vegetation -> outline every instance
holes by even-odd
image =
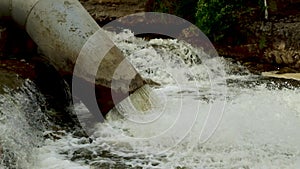
[[[147,5],[148,11],[152,11],[166,13],[173,14],[179,17],[181,17],[193,23],[195,23],[195,18],[196,8],[198,0],[171,0],[173,1],[167,0],[149,0]]]
[[[225,35],[231,34],[233,28],[236,27],[238,18],[240,18],[241,13],[238,12],[240,11],[244,11],[245,5],[245,4],[244,0],[233,0],[229,1],[223,0],[199,0],[197,7],[196,18],[196,24],[211,40],[215,42],[220,41],[224,38]]]
[[[240,26],[240,20],[246,21],[248,15],[256,15],[261,18],[264,18],[260,16],[263,15],[263,10],[265,9],[263,0],[248,1],[246,0],[230,0],[232,1],[224,0],[176,0],[172,1],[164,0],[152,0],[150,6],[150,10],[159,12],[170,13],[186,19],[195,24],[215,43],[222,43],[225,41],[228,43],[233,43],[237,44],[241,43],[247,39],[248,33],[244,31]]]

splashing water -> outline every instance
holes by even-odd
[[[31,168],[34,157],[31,155],[34,148],[42,144],[42,136],[46,126],[47,119],[41,109],[40,105],[44,104],[44,100],[42,96],[37,93],[39,93],[31,81],[27,80],[23,86],[17,92],[6,89],[6,93],[0,95],[0,147],[1,149],[0,168]]]
[[[40,136],[32,137],[33,131],[41,131],[31,127],[21,127],[19,132],[22,139],[30,138],[26,147],[35,146],[20,152],[33,152],[31,157],[21,154],[17,154],[18,164],[16,168],[41,168],[48,169],[57,168],[64,169],[73,168],[78,169],[97,168],[154,168],[165,169],[169,168],[224,169],[252,168],[257,169],[266,168],[291,169],[300,167],[300,112],[299,89],[291,87],[280,89],[277,84],[250,74],[241,67],[233,64],[220,57],[211,58],[204,53],[202,49],[196,49],[188,44],[175,40],[167,40],[155,39],[148,41],[133,37],[131,32],[125,31],[118,34],[107,32],[117,45],[145,79],[149,79],[161,85],[145,86],[111,110],[105,123],[96,125],[97,130],[90,138],[76,137],[69,133],[65,133],[56,140],[47,139],[38,149],[35,145],[40,142]],[[222,118],[218,127],[211,137],[204,128],[209,113],[214,109],[215,103],[226,104]],[[76,108],[83,113],[88,110],[84,109],[82,104],[77,104]],[[7,132],[0,135],[1,140],[10,139],[1,137],[12,136]],[[2,96],[1,100],[10,98],[14,96]],[[9,124],[5,123],[3,128],[12,128]],[[241,71],[232,73],[237,67]],[[216,82],[212,91],[212,81]],[[28,121],[18,121],[23,125]],[[6,145],[12,150],[16,150],[12,146]],[[22,112],[15,116],[21,118]],[[31,159],[21,159],[27,156]],[[215,119],[216,124],[219,119]],[[13,139],[12,143],[17,143]],[[225,70],[226,74],[221,72]]]

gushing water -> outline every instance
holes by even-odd
[[[43,138],[42,139],[43,133],[46,129],[47,119],[44,113],[42,112],[41,107],[44,103],[44,100],[42,96],[38,94],[38,90],[35,88],[34,84],[30,81],[25,81],[24,86],[20,88],[17,92],[6,88],[6,93],[0,95],[0,147],[1,149],[0,168],[31,168],[32,164],[34,160],[34,155],[32,157],[33,149],[41,145]]]
[[[107,32],[117,45],[145,79],[150,79],[155,83],[145,86],[111,110],[105,123],[96,125],[96,131],[90,138],[76,137],[67,132],[59,134],[59,139],[47,139],[43,142],[39,134],[42,129],[27,124],[28,120],[20,120],[23,109],[15,109],[24,103],[14,101],[10,106],[19,112],[10,116],[13,123],[1,120],[1,126],[6,129],[1,131],[1,145],[15,154],[16,163],[15,168],[58,168],[62,169],[73,168],[81,169],[92,168],[154,168],[165,169],[172,168],[223,169],[252,168],[257,169],[266,168],[291,169],[300,167],[300,103],[299,99],[300,93],[298,88],[291,87],[284,83],[283,87],[275,82],[252,75],[238,65],[233,64],[220,57],[211,58],[204,53],[202,49],[196,49],[188,44],[175,40],[167,40],[155,39],[148,41],[133,37],[131,32],[125,31],[119,34]],[[7,99],[14,100],[18,98],[13,95],[1,95],[1,105],[7,105]],[[20,150],[14,147],[18,139],[23,140],[29,148]],[[78,104],[74,107],[83,113],[87,111],[82,104]],[[18,132],[15,139],[10,138],[12,132]],[[8,117],[1,108],[1,118]],[[26,127],[16,127],[15,123]],[[35,143],[43,143],[38,147]],[[215,114],[220,111],[225,114]],[[11,132],[5,132],[9,128]],[[7,144],[2,143],[6,139]]]

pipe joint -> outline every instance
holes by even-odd
[[[28,17],[33,8],[40,0],[9,0],[12,2],[11,5],[11,15],[15,22],[21,26],[25,26]]]
[[[11,17],[15,22],[21,26],[25,26],[28,17],[31,11],[35,5],[40,0],[1,0],[0,3],[0,18],[2,18]]]

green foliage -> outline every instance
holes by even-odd
[[[215,43],[228,43],[233,45],[242,43],[247,40],[249,34],[247,31],[247,24],[252,22],[254,18],[257,19],[264,15],[264,0],[255,0],[251,1],[245,0],[181,0],[148,0],[148,11],[152,11],[173,14],[177,16],[181,17],[197,25],[210,39],[212,41]]]
[[[265,49],[263,48],[267,47],[267,41],[265,36],[262,36],[259,40],[259,49]]]
[[[155,7],[154,7],[156,10],[156,12],[171,13],[172,13],[174,7],[172,6],[174,6],[174,2],[172,1],[156,0],[154,3]]]
[[[217,42],[221,41],[224,37],[224,35],[226,35],[231,32],[234,31],[234,27],[237,26],[237,21],[240,17],[240,15],[244,12],[242,11],[247,11],[247,1],[243,0],[233,0],[229,1],[225,0],[199,0],[198,2],[196,16],[196,24],[212,41]]]

